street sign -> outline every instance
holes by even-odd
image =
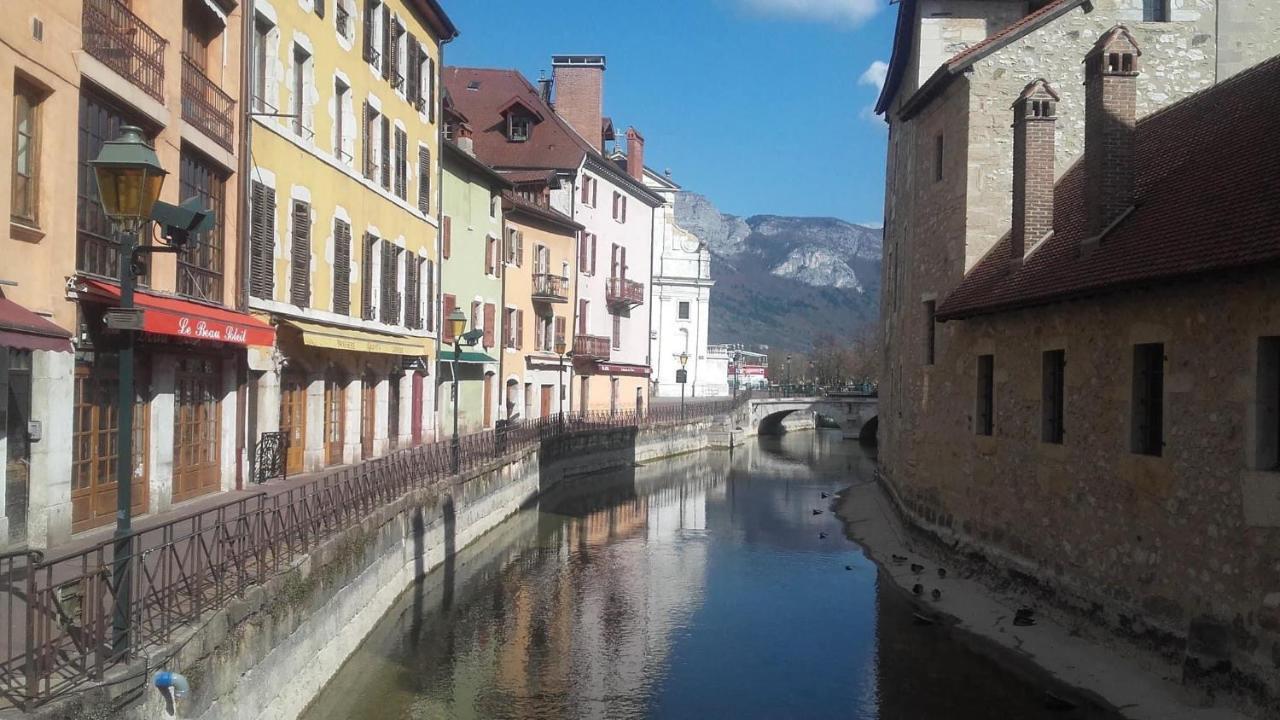
[[[683,369],[678,369],[676,372],[676,382],[680,384],[687,384],[687,370]]]

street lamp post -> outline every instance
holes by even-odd
[[[566,392],[564,375],[565,361],[567,350],[566,342],[564,336],[556,337],[554,350],[559,357],[559,370],[558,379],[559,391],[558,414],[558,424],[562,429],[564,422],[564,405]]]
[[[134,309],[134,289],[139,252],[161,248],[140,248],[137,241],[138,232],[149,219],[167,173],[160,164],[154,149],[147,143],[140,128],[122,125],[119,138],[105,142],[96,159],[90,162],[94,169],[101,203],[119,243],[120,304],[115,324],[122,332],[118,361],[118,427],[116,469],[117,512],[113,554],[113,580],[115,588],[112,649],[116,654],[127,655],[130,649],[131,571],[131,530],[134,385],[134,331],[141,328],[140,316]]]
[[[791,376],[791,362],[792,358],[789,353],[786,357],[786,382],[784,388],[784,396],[788,396],[790,394]]]
[[[816,395],[817,383],[817,378],[814,360],[808,360],[809,370],[809,381],[813,389],[813,391]]]
[[[679,357],[681,368],[681,373],[684,379],[681,382],[681,421],[684,422],[685,418],[685,389],[687,382],[687,375],[685,375],[685,370],[689,357],[688,352],[682,352]]]
[[[446,319],[454,341],[454,361],[452,371],[452,417],[453,423],[451,445],[451,465],[453,473],[458,473],[460,468],[460,442],[458,424],[459,390],[459,376],[461,360],[461,341],[467,322],[466,315],[458,307]]]

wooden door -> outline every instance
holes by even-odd
[[[540,416],[544,418],[550,416],[554,412],[558,412],[558,408],[554,408],[554,386],[546,384],[541,385],[541,409]]]
[[[376,380],[367,376],[362,381],[361,404],[361,459],[368,459],[373,457],[376,408]]]
[[[492,411],[493,399],[493,387],[494,375],[491,373],[487,373],[484,378],[483,389],[483,427],[488,428],[492,427],[493,415]]]
[[[424,396],[424,376],[420,373],[414,373],[412,377],[411,426],[412,440],[415,445],[421,444],[423,428],[422,424]]]
[[[306,403],[307,385],[305,379],[297,374],[287,374],[281,383],[281,401],[280,428],[286,435],[288,443],[286,454],[286,470],[288,474],[302,473],[306,439]]]
[[[118,384],[114,358],[100,353],[98,365],[78,364],[75,371],[73,434],[72,503],[72,532],[78,532],[113,522],[116,511],[116,468]],[[139,369],[134,371],[138,399],[134,410],[132,511],[135,516],[146,512],[148,505],[147,453],[149,440],[149,408],[147,403],[146,374]]]
[[[325,379],[325,425],[324,429],[325,445],[325,465],[337,465],[343,463],[343,449],[345,437],[345,385],[338,376],[331,374]]]
[[[215,358],[196,356],[186,356],[179,360],[175,378],[174,407],[174,444],[172,496],[175,503],[220,490],[220,436],[221,362]]]

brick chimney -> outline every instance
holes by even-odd
[[[553,81],[556,90],[555,110],[565,120],[594,148],[603,153],[602,113],[603,109],[603,82],[606,65],[604,55],[556,55],[552,57]]]
[[[1061,97],[1044,79],[1037,79],[1027,85],[1014,103],[1013,201],[1011,243],[1011,261],[1014,267],[1020,265],[1028,250],[1053,232],[1056,106]]]
[[[1135,181],[1136,88],[1141,52],[1133,36],[1126,27],[1117,25],[1105,33],[1085,57],[1086,118],[1085,129],[1086,205],[1088,209],[1088,236],[1096,241],[1114,223],[1133,206],[1136,194]]]
[[[640,182],[644,182],[644,147],[645,141],[643,136],[632,126],[627,132],[627,172],[631,177]]]

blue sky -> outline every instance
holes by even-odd
[[[444,51],[447,65],[516,68],[535,81],[541,69],[549,72],[552,53],[604,53],[609,60],[605,82],[605,111],[620,129],[634,125],[646,136],[646,163],[660,170],[669,168],[684,188],[708,195],[723,211],[741,215],[766,214],[829,216],[878,226],[883,214],[884,145],[888,134],[883,122],[869,114],[891,45],[896,7],[883,0],[441,0],[462,34]]]

